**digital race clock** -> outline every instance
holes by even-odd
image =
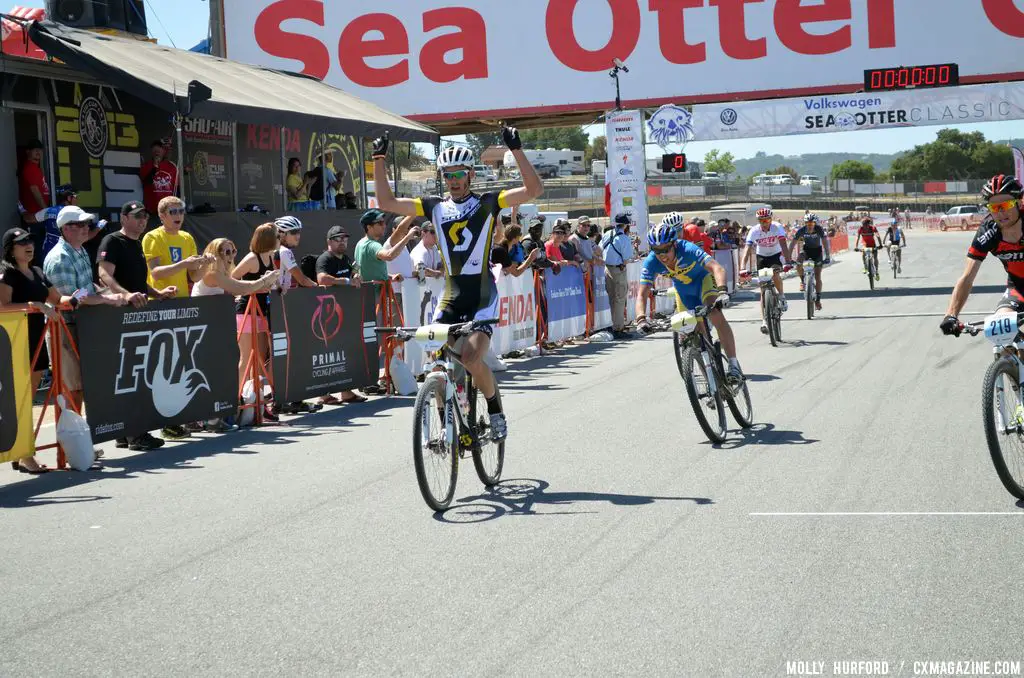
[[[889,91],[909,89],[948,87],[959,85],[959,74],[958,65],[954,63],[909,67],[902,66],[890,68],[864,70],[864,91]]]
[[[684,172],[687,170],[686,155],[681,153],[671,153],[667,154],[663,154],[661,168],[663,173]]]

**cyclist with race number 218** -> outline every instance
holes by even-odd
[[[968,250],[965,269],[955,285],[946,315],[940,324],[940,328],[945,335],[958,335],[962,328],[957,316],[967,301],[982,262],[991,253],[1002,262],[1008,276],[1007,290],[994,311],[998,314],[1011,314],[1024,312],[1024,239],[1021,208],[1024,189],[1018,179],[1009,175],[996,175],[984,185],[981,195],[986,202],[990,215],[980,226]]]
[[[437,239],[445,276],[445,289],[436,309],[433,323],[453,324],[498,318],[498,289],[491,270],[491,248],[503,235],[499,216],[502,209],[523,204],[542,195],[543,185],[534,168],[523,152],[521,139],[515,127],[502,127],[501,132],[504,142],[515,158],[524,183],[522,187],[479,194],[472,191],[475,157],[469,148],[454,146],[441,150],[436,162],[449,192],[448,197],[396,198],[387,180],[376,181],[377,200],[382,210],[406,216],[427,217],[436,227]],[[484,360],[489,349],[493,326],[481,323],[474,325],[461,352],[461,361],[486,399],[493,440],[497,442],[507,438],[507,422],[497,392],[494,376]],[[373,141],[374,177],[385,178],[389,137],[387,133]]]

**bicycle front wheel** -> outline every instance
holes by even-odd
[[[701,351],[691,346],[686,352],[683,362],[684,374],[683,379],[692,408],[700,426],[712,443],[721,443],[725,441],[727,428],[721,393],[717,388],[713,391],[710,387],[707,371],[704,364]]]
[[[486,398],[480,390],[475,387],[471,378],[467,378],[467,391],[470,407],[470,426],[477,443],[472,454],[475,469],[480,480],[487,488],[499,483],[504,461],[505,441],[496,442],[491,439],[490,417],[488,411]],[[500,403],[500,392],[495,384],[496,394]]]
[[[689,344],[680,333],[673,331],[673,350],[678,370],[682,379],[686,379],[684,368],[684,359],[689,348]]]
[[[998,476],[1009,493],[1019,499],[1024,499],[1024,418],[1024,405],[1022,405],[1017,376],[1018,372],[1017,363],[1011,358],[1005,357],[990,364],[984,380],[982,402],[985,432],[990,454]]]
[[[457,432],[457,414],[451,409],[457,406],[455,401],[447,402],[445,398],[446,379],[434,377],[426,380],[420,388],[414,407],[413,445],[415,470],[419,487],[424,500],[435,511],[444,511],[450,504],[455,492],[458,469],[459,446]]]
[[[739,390],[735,392],[730,388],[726,388],[726,399],[733,416],[739,425],[743,428],[749,428],[753,426],[754,422],[753,408],[746,379]]]
[[[762,306],[763,320],[767,327],[770,342],[773,347],[777,346],[779,340],[776,331],[775,318],[774,320],[776,303],[774,292],[766,290],[762,292]]]
[[[805,284],[807,319],[812,321],[814,312],[815,281],[812,275],[809,282]]]
[[[868,263],[867,270],[868,268],[869,287],[871,290],[875,290],[875,278],[876,272],[874,263],[873,258],[869,255],[868,259]]]

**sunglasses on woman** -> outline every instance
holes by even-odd
[[[466,178],[470,172],[467,170],[457,170],[455,171],[447,172],[443,172],[443,178],[446,180],[460,180]]]
[[[170,215],[176,216],[185,214],[185,208],[169,208],[166,212]]]
[[[222,256],[233,256],[238,252],[234,249],[226,249],[222,251]]]
[[[986,205],[987,208],[992,214],[1009,212],[1018,206],[1018,202],[1015,198],[1011,200],[999,203],[990,203]]]

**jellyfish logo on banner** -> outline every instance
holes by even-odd
[[[657,144],[664,150],[668,150],[671,145],[683,146],[694,138],[693,121],[691,113],[684,108],[671,104],[666,104],[657,110],[647,122],[649,140]]]

